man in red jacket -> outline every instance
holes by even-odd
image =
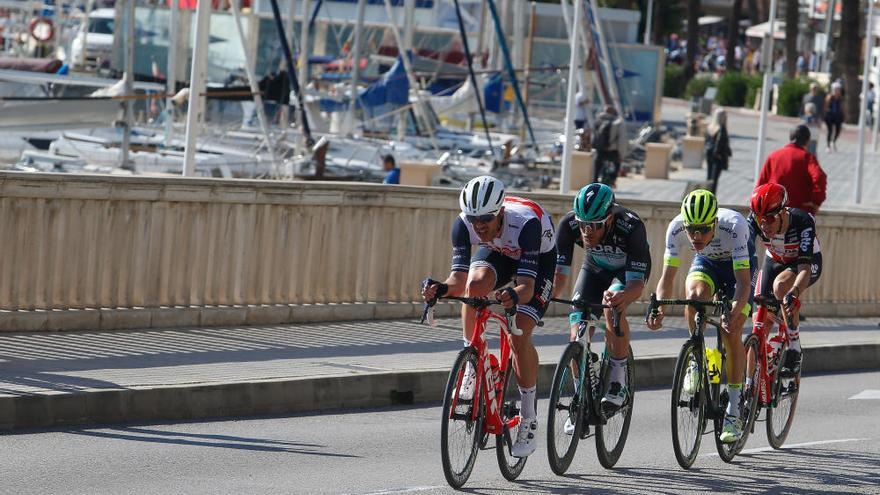
[[[820,166],[816,157],[805,149],[810,139],[810,129],[804,125],[798,125],[790,132],[790,143],[772,153],[767,157],[755,187],[774,182],[783,185],[788,193],[788,205],[797,208],[804,210],[815,215],[826,198],[826,175]]]

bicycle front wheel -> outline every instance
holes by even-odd
[[[547,450],[549,463],[553,472],[558,475],[563,475],[569,467],[575,454],[583,423],[583,406],[585,402],[578,389],[586,383],[580,379],[583,372],[580,367],[584,350],[581,344],[572,341],[566,348],[555,371],[551,391],[548,415],[547,440]]]
[[[675,368],[672,394],[671,411],[672,440],[674,453],[679,464],[683,469],[690,469],[697,456],[706,423],[705,408],[707,391],[703,389],[704,380],[702,375],[703,371],[701,349],[691,341],[687,341],[682,347]]]
[[[504,477],[510,481],[515,480],[523,471],[527,458],[518,458],[511,455],[511,450],[513,446],[515,431],[505,428],[502,434],[496,436],[496,454],[500,469]],[[519,415],[520,410],[517,406],[518,389],[512,366],[512,360],[508,360],[507,371],[501,391],[501,408],[500,415],[502,424],[508,424],[511,420]]]
[[[472,369],[476,371],[478,360],[476,350],[470,346],[460,352],[450,373],[447,383],[442,407],[441,438],[441,455],[444,474],[448,483],[454,488],[461,488],[468,479],[473,469],[482,436],[485,410],[479,380],[471,388],[473,397],[469,399],[459,397],[463,381],[467,380],[467,363],[471,363]]]
[[[611,469],[619,459],[625,445],[632,416],[635,388],[634,363],[631,346],[627,358],[627,383],[628,395],[622,406],[610,416],[605,418],[605,423],[596,426],[596,442],[597,454],[600,464],[607,469]],[[610,363],[606,352],[606,357],[603,361],[603,371],[602,376],[607,378],[603,381],[602,389],[607,388],[608,384],[607,376],[609,371]],[[596,399],[598,404],[604,391]]]
[[[773,402],[767,410],[766,421],[766,428],[768,441],[772,447],[778,449],[782,447],[790,431],[794,419],[799,391],[801,375],[799,370],[797,374],[785,373],[782,365],[785,361],[788,346],[786,342],[779,353],[779,360],[773,375]]]

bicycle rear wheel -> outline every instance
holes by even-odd
[[[672,440],[674,453],[680,466],[685,469],[689,469],[697,457],[703,432],[706,426],[705,408],[707,391],[703,389],[703,369],[701,351],[692,341],[688,341],[682,347],[675,368],[672,394],[671,411]],[[689,372],[693,367],[697,368]]]
[[[766,422],[766,428],[768,441],[772,447],[778,449],[782,447],[790,431],[794,419],[799,391],[801,374],[787,374],[782,371],[789,345],[785,343],[779,353],[779,361],[773,376],[773,404],[767,409]]]
[[[581,375],[587,370],[580,370],[584,350],[582,345],[576,342],[570,342],[566,348],[557,366],[552,384],[548,414],[547,439],[547,450],[549,463],[553,472],[558,475],[563,475],[569,467],[575,454],[583,425],[583,398],[578,392],[579,387],[589,387],[589,383],[581,380]],[[574,427],[566,434],[565,427],[567,422]]]
[[[462,487],[471,474],[479,448],[479,444],[482,437],[485,408],[480,384],[478,379],[473,388],[473,398],[469,400],[459,398],[460,385],[466,377],[466,363],[470,362],[475,371],[478,366],[477,351],[470,346],[460,352],[450,373],[447,383],[443,403],[441,421],[441,457],[444,474],[448,483],[455,488]]]
[[[743,433],[738,441],[730,443],[724,443],[720,441],[721,428],[716,428],[715,435],[716,448],[722,461],[729,462],[744,448],[751,430],[752,425],[757,414],[758,398],[756,385],[759,378],[759,369],[756,365],[751,374],[752,384],[748,389],[744,387],[740,396],[739,406],[740,418],[743,423]],[[758,356],[759,342],[756,335],[749,335],[746,339],[744,344],[746,357],[750,355]],[[746,365],[743,376],[739,378],[741,383],[745,384],[750,371]],[[719,426],[723,425],[723,419],[717,422]],[[728,377],[728,382],[733,381]]]
[[[515,432],[506,427],[501,435],[496,435],[496,455],[502,475],[509,481],[515,480],[523,471],[527,458],[521,458],[513,457],[510,452],[513,446]],[[512,360],[508,360],[507,371],[501,391],[502,395],[500,416],[503,424],[507,424],[510,420],[519,415],[520,410],[517,406],[518,389],[512,365]]]
[[[623,405],[611,416],[606,418],[605,424],[596,425],[596,442],[597,454],[600,464],[607,469],[611,469],[619,459],[625,445],[632,416],[635,388],[634,367],[634,360],[631,346],[627,358],[627,382],[628,396]],[[608,385],[607,377],[610,365],[610,361],[606,352],[606,357],[603,361],[603,386],[596,389],[606,389]],[[603,390],[596,399],[598,404],[605,392]]]

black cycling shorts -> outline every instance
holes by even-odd
[[[798,269],[798,262],[786,264],[779,263],[769,257],[765,257],[764,263],[759,277],[759,282],[755,291],[756,295],[766,296],[765,297],[773,295],[773,287],[776,277],[782,272],[786,270],[797,273]],[[809,284],[810,287],[820,278],[822,270],[822,252],[813,254],[810,264],[811,274]]]
[[[539,255],[538,262],[538,274],[535,281],[533,298],[525,304],[519,303],[517,311],[528,316],[538,323],[546,312],[552,292],[557,253],[555,247],[550,251]],[[519,261],[484,247],[480,247],[472,259],[470,267],[487,266],[491,268],[495,275],[495,290],[516,281],[516,275]]]

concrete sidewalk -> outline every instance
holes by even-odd
[[[462,345],[458,319],[443,319],[435,329],[410,320],[393,320],[271,326],[96,332],[0,334],[0,428],[7,429],[75,424],[186,419],[317,411],[325,409],[371,407],[440,400],[450,366]],[[806,348],[804,372],[880,368],[880,331],[877,318],[837,319],[816,317],[802,323],[802,339]],[[633,325],[633,347],[636,358],[638,387],[669,385],[674,361],[686,334],[683,319],[669,317],[665,330],[650,333],[643,325]],[[541,363],[539,388],[546,393],[555,365],[567,340],[566,318],[551,317],[535,336]]]

